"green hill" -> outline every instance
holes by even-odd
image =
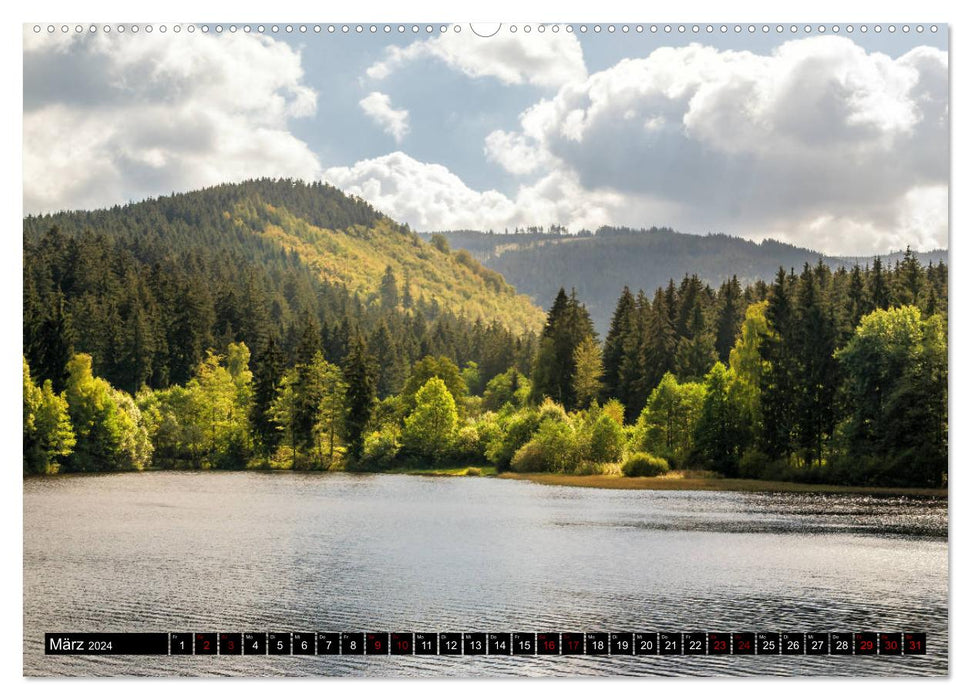
[[[470,320],[498,321],[515,333],[540,330],[544,319],[544,312],[495,273],[461,251],[453,252],[431,245],[358,198],[348,196],[327,184],[265,179],[221,186],[95,211],[64,212],[49,216],[29,217],[24,222],[25,237],[36,236],[55,225],[69,235],[85,230],[125,236],[137,244],[163,236],[167,247],[182,250],[200,246],[238,249],[256,260],[281,250],[297,254],[323,281],[343,286],[367,304],[379,304],[380,281],[390,265],[403,295],[406,284],[411,297],[434,303]]]

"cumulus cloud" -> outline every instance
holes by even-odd
[[[943,246],[947,244],[948,121],[947,52],[921,46],[898,58],[866,50],[844,37],[818,37],[787,42],[768,55],[702,46],[657,49],[645,58],[622,60],[613,67],[562,86],[554,97],[542,100],[520,115],[520,132],[495,132],[486,139],[487,156],[517,176],[534,170],[524,162],[546,163],[550,171],[572,172],[584,192],[611,191],[623,198],[623,208],[612,212],[611,223],[630,223],[634,211],[648,216],[638,223],[667,223],[692,231],[718,230],[757,238],[772,236],[834,252],[853,253],[906,245]],[[660,202],[671,219],[650,215]]]
[[[281,41],[251,35],[126,34],[36,35],[27,31],[24,38],[24,106],[23,143],[24,207],[27,212],[106,206],[127,200],[260,176],[317,177],[321,169],[317,158],[289,129],[290,120],[312,115],[316,109],[316,93],[304,83],[299,53]]]
[[[359,101],[359,105],[370,118],[388,134],[394,138],[396,143],[400,143],[409,130],[408,111],[403,109],[395,110],[391,105],[391,101],[388,95],[378,92],[371,92],[368,96]]]
[[[505,31],[488,38],[480,37],[471,32],[447,32],[431,39],[415,42],[405,47],[390,46],[383,59],[371,65],[366,71],[369,78],[381,80],[407,64],[422,58],[435,58],[471,77],[493,77],[505,84],[528,84],[545,87],[557,87],[572,82],[583,80],[587,74],[580,43],[574,35],[566,33],[537,33],[524,37]]]
[[[498,229],[536,223],[548,224],[569,221],[579,226],[596,225],[610,216],[610,212],[621,205],[621,199],[608,193],[585,192],[570,174],[550,173],[531,185],[521,187],[513,198],[495,190],[479,191],[470,188],[444,165],[421,162],[399,151],[372,159],[362,160],[349,167],[334,167],[326,169],[323,176],[326,181],[343,190],[364,198],[386,213],[420,230],[471,229]]]
[[[488,160],[498,163],[507,171],[519,175],[530,174],[545,165],[550,165],[550,159],[547,152],[536,143],[529,140],[522,134],[497,130],[492,132],[486,137],[484,152]]]

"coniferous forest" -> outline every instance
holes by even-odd
[[[735,276],[712,286],[692,274],[651,290],[620,289],[608,332],[602,337],[567,279],[545,315],[491,271],[438,235],[427,243],[362,202],[325,185],[262,179],[93,212],[69,212],[24,220],[24,474],[175,468],[230,469],[250,468],[371,470],[458,465],[527,472],[659,476],[671,470],[704,470],[727,477],[864,485],[941,486],[947,480],[947,265],[922,262],[909,251],[887,268],[879,258],[861,268],[818,264],[779,270],[774,280],[742,285]]]

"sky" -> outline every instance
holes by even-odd
[[[505,25],[489,38],[477,36],[468,25],[384,31],[384,25],[315,30],[313,26],[231,32],[169,27],[103,32],[24,27],[24,213],[100,207],[260,176],[321,179],[368,200],[390,216],[423,231],[466,229],[513,231],[516,227],[562,225],[572,231],[604,225],[667,226],[690,233],[721,232],[757,240],[769,237],[832,254],[864,255],[911,247],[920,250],[948,247],[949,136],[947,27],[855,29],[769,27],[685,30],[615,25],[585,25]]]

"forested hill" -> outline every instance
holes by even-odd
[[[322,352],[329,362],[343,363],[353,342],[362,340],[378,365],[377,395],[383,397],[400,390],[409,366],[426,355],[446,356],[460,365],[477,362],[485,381],[513,365],[528,367],[534,337],[544,321],[543,311],[464,251],[451,252],[443,241],[426,243],[364,202],[323,184],[262,180],[169,196],[105,210],[61,213],[24,219],[23,341],[25,358],[37,380],[50,379],[59,392],[74,353],[90,354],[95,375],[128,392],[186,383],[210,349],[224,354],[232,343],[243,342],[252,353],[252,368],[270,397],[282,370]]]
[[[771,280],[779,268],[801,270],[805,262],[812,265],[821,260],[833,269],[858,263],[863,267],[871,260],[864,258],[839,258],[772,240],[756,243],[746,239],[719,234],[702,236],[677,232],[668,228],[635,229],[605,227],[596,231],[570,235],[533,230],[523,233],[502,234],[471,231],[453,231],[440,233],[453,247],[466,249],[520,291],[541,303],[553,297],[561,286],[574,287],[579,298],[584,299],[598,332],[605,333],[618,296],[624,286],[650,291],[667,284],[668,280],[696,274],[703,281],[714,286],[735,275],[742,284]],[[947,250],[915,254],[922,264],[947,261]],[[882,256],[884,266],[891,267],[902,258],[903,251]]]
[[[25,241],[36,241],[53,226],[70,237],[87,230],[130,245],[135,255],[148,248],[161,248],[173,254],[184,254],[200,248],[230,252],[259,265],[285,254],[294,254],[323,281],[342,286],[369,306],[379,304],[381,281],[389,266],[395,275],[400,294],[440,306],[469,320],[498,321],[516,333],[539,330],[544,319],[543,312],[495,273],[462,251],[452,252],[442,245],[432,246],[373,208],[370,204],[326,184],[264,179],[203,189],[103,210],[67,212],[24,219]]]

